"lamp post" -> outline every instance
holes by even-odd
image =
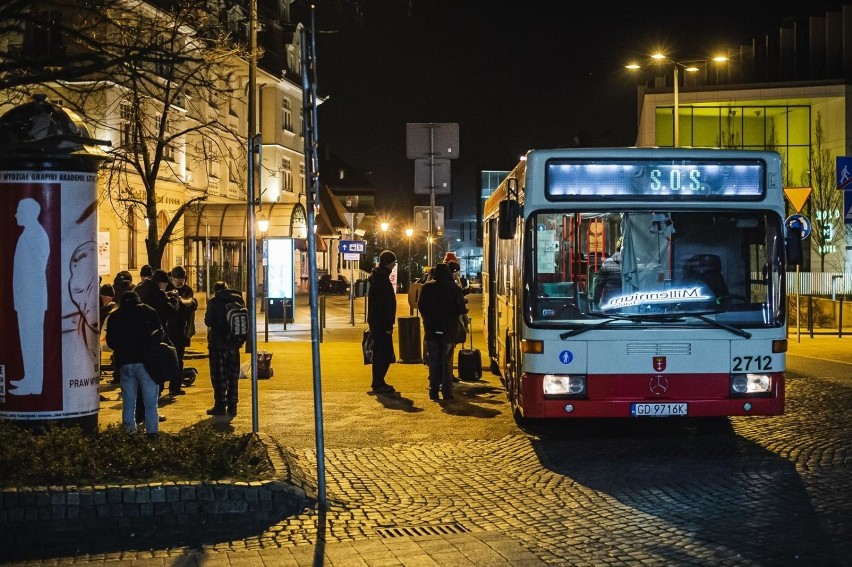
[[[268,342],[268,302],[267,298],[268,288],[268,252],[266,236],[269,226],[269,219],[261,212],[257,221],[258,229],[261,235],[262,253],[263,280],[262,293],[262,301],[261,305],[264,313],[264,342]]]
[[[405,233],[408,240],[408,256],[407,263],[408,283],[409,289],[412,282],[411,259],[411,239],[414,232],[413,228],[406,228]]]
[[[673,145],[675,148],[679,147],[679,69],[689,72],[696,72],[700,70],[693,63],[708,61],[705,59],[690,60],[682,62],[673,60],[665,54],[660,52],[657,52],[650,55],[651,59],[660,62],[665,62],[670,63],[673,67],[673,101],[674,111],[673,122],[674,134]],[[712,58],[712,61],[719,63],[728,61],[729,57],[720,55]],[[633,62],[624,66],[630,70],[637,70],[642,67],[637,63]]]

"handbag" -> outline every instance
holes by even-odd
[[[176,348],[168,342],[164,341],[147,343],[143,351],[143,365],[150,376],[157,384],[162,385],[180,375],[180,367]]]
[[[372,336],[369,330],[365,329],[363,333],[362,342],[362,348],[364,363],[366,365],[372,364],[373,358],[374,341]]]

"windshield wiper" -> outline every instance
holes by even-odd
[[[567,331],[559,335],[562,340],[578,335],[591,330],[606,326],[616,321],[621,321],[628,320],[634,323],[651,322],[683,322],[686,317],[693,317],[712,326],[725,330],[748,339],[752,337],[752,334],[742,329],[712,319],[706,316],[716,314],[716,311],[707,311],[705,312],[683,313],[656,313],[623,315],[619,316],[587,313],[591,316],[606,317],[606,320],[600,322],[595,324],[576,328],[570,331]]]
[[[573,336],[581,334],[585,332],[605,326],[616,321],[620,321],[627,320],[627,317],[608,315],[593,313],[586,313],[587,316],[594,317],[605,317],[606,319],[593,325],[589,325],[575,328],[573,330],[564,332],[559,335],[560,339],[564,340]]]
[[[747,339],[751,339],[752,334],[744,330],[737,327],[711,319],[704,313],[685,313],[682,315],[696,318],[712,326],[726,330],[736,335],[741,336]]]

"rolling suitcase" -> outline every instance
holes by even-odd
[[[472,329],[468,328],[468,335],[470,338],[470,349],[460,348],[458,355],[458,376],[461,381],[476,381],[482,378],[482,374],[481,355],[479,349],[474,349],[473,344]]]

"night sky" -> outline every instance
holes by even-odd
[[[360,16],[345,13],[354,3],[339,0],[317,1],[316,6],[318,93],[331,98],[319,107],[319,141],[347,163],[366,172],[377,193],[377,209],[409,210],[412,205],[428,203],[428,197],[413,195],[413,161],[406,159],[405,123],[454,122],[460,125],[460,158],[452,161],[453,197],[472,197],[480,169],[511,169],[523,153],[532,148],[583,146],[627,146],[636,143],[637,87],[643,77],[623,69],[627,60],[641,58],[662,45],[673,59],[707,58],[724,45],[734,48],[780,25],[789,16],[822,15],[826,8],[840,4],[802,2],[797,10],[766,2],[635,2],[626,7],[602,1],[584,7],[570,0],[503,2],[452,0],[368,0],[360,2]]]

